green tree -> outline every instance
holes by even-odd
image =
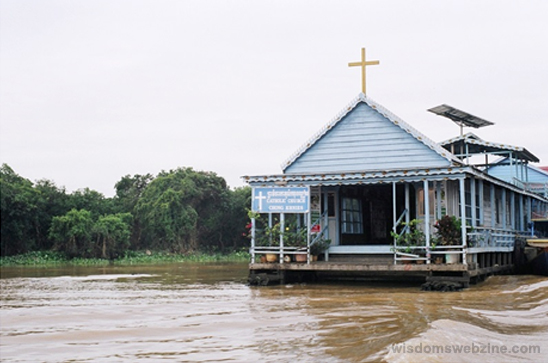
[[[143,192],[150,182],[155,178],[150,174],[142,175],[136,174],[133,176],[127,175],[121,178],[115,185],[116,194],[115,199],[115,203],[118,209],[122,212],[126,212],[133,213],[136,206]]]
[[[36,245],[36,192],[33,187],[33,183],[15,173],[7,164],[3,164],[0,168],[0,202],[1,224],[0,228],[1,234],[1,239],[0,248],[2,256],[24,253],[34,249]]]
[[[113,259],[123,254],[128,249],[130,242],[131,227],[133,216],[129,213],[120,213],[101,216],[94,225],[94,231],[97,237],[97,242],[96,246],[101,248],[100,253],[94,252],[95,257],[100,257],[106,259]]]
[[[248,186],[237,188],[230,193],[230,206],[225,219],[224,217],[222,228],[226,235],[228,240],[229,246],[232,250],[239,249],[249,246],[249,241],[246,236],[248,231],[245,227],[249,222],[247,211],[251,204],[251,188]]]
[[[53,217],[51,227],[48,235],[55,244],[55,248],[60,251],[65,253],[69,257],[92,257],[95,246],[92,238],[94,229],[94,224],[91,213],[84,209],[77,210],[73,209],[62,216],[57,216]]]
[[[229,239],[229,235],[224,228],[230,209],[230,192],[224,179],[213,172],[196,172],[187,169],[185,178],[190,180],[195,189],[192,197],[188,202],[196,211],[198,218],[196,225],[196,243],[200,249],[215,250],[224,250],[225,246]]]
[[[110,214],[115,213],[114,203],[112,198],[106,198],[103,194],[88,188],[83,188],[74,192],[69,195],[69,204],[72,209],[85,209],[89,211],[94,219],[96,219],[101,215]]]
[[[64,188],[58,188],[53,181],[43,179],[37,181],[34,186],[36,193],[36,224],[35,228],[36,234],[36,249],[41,250],[48,250],[52,248],[53,244],[48,235],[52,220],[54,216],[60,216],[65,214],[71,209],[69,203],[69,198]]]
[[[195,210],[187,202],[190,192],[190,188],[185,188],[172,182],[169,177],[159,177],[152,181],[145,191],[137,206],[137,214],[142,224],[146,240],[151,248],[166,249],[178,252],[186,252],[196,249],[194,234],[198,216]]]
[[[144,191],[153,178],[152,174],[140,175],[137,174],[133,176],[127,175],[123,177],[115,184],[116,194],[114,200],[115,207],[118,212],[136,214],[136,206]],[[130,246],[136,249],[150,247],[143,244],[142,237],[143,228],[141,220],[138,218],[134,218],[131,231]]]
[[[244,236],[247,215],[246,210],[250,202],[250,188],[244,188],[233,192],[228,188],[225,180],[212,172],[195,171],[191,168],[179,168],[171,171],[162,171],[143,191],[135,209],[135,215],[143,227],[143,244],[151,247],[186,252],[198,250],[219,250],[224,251],[247,244]]]

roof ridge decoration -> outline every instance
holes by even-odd
[[[358,96],[356,97],[341,111],[330,121],[326,124],[284,162],[281,166],[282,171],[284,171],[328,132],[334,127],[361,102],[365,103],[383,116],[388,120],[403,130],[447,160],[461,166],[463,162],[450,152],[426,136],[393,113],[364,94],[360,92]]]
[[[466,133],[466,134],[453,137],[449,139],[439,142],[440,145],[443,146],[447,144],[450,144],[457,141],[464,140],[475,140],[483,142],[488,142],[481,138],[477,135],[471,132]]]

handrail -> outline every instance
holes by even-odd
[[[395,223],[393,227],[393,230],[396,231],[397,226],[401,223],[402,219],[408,214],[408,209],[404,209],[402,213],[398,219]]]
[[[317,233],[314,239],[310,242],[310,246],[314,245],[316,243],[320,240],[328,229],[327,226],[324,226],[319,233]],[[325,218],[327,211],[324,211],[317,220],[314,223],[313,222],[311,227],[315,225],[321,225],[321,221]]]
[[[393,232],[397,234],[397,227],[401,222],[407,215],[408,213],[408,208],[404,209],[400,216],[395,223],[392,228]],[[394,260],[394,264],[397,264],[398,259],[399,261],[398,254],[399,254],[398,247],[396,242],[396,238],[394,238],[393,241]],[[406,230],[407,232],[408,225],[406,225],[402,230],[400,234],[398,235],[401,236]]]

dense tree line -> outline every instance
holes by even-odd
[[[34,251],[55,250],[65,253],[69,257],[81,257],[116,258],[128,250],[159,250],[180,253],[191,253],[201,251],[229,251],[247,246],[248,241],[244,238],[247,216],[246,209],[250,203],[250,188],[229,189],[223,178],[212,172],[195,171],[191,168],[180,168],[160,173],[155,177],[150,174],[122,177],[115,185],[116,195],[110,198],[88,188],[69,193],[48,180],[39,180],[34,183],[18,175],[6,163],[0,167],[1,211],[1,255],[6,256]]]

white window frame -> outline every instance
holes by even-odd
[[[342,202],[341,214],[342,233],[347,234],[363,234],[363,216],[362,205],[361,200],[357,198],[343,197]]]

